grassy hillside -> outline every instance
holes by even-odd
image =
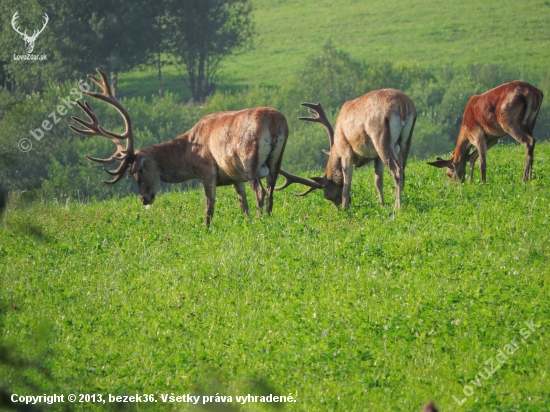
[[[251,0],[255,9],[254,18],[258,35],[254,50],[226,60],[221,80],[221,88],[254,84],[279,85],[282,79],[301,68],[307,55],[319,52],[322,43],[330,39],[338,49],[347,51],[355,58],[370,60],[419,61],[424,64],[437,66],[447,64],[494,64],[537,72],[547,72],[550,62],[550,2],[545,0],[510,1],[488,0],[481,2],[473,0],[442,2],[434,0],[417,0],[404,2],[397,0],[354,1],[350,0]],[[155,71],[151,69],[141,73],[135,72],[121,76],[121,87],[131,93],[154,94],[157,89]],[[166,67],[167,87],[179,92],[184,92],[176,67]]]
[[[208,232],[203,225],[204,201],[202,191],[164,193],[148,211],[133,196],[103,203],[52,205],[50,200],[26,209],[8,210],[0,227],[0,303],[4,311],[0,344],[13,347],[18,356],[37,360],[53,372],[50,379],[33,370],[25,374],[1,365],[16,393],[48,393],[155,394],[158,404],[138,405],[140,410],[188,410],[189,404],[162,404],[160,394],[205,393],[209,395],[290,394],[298,401],[285,406],[291,411],[416,411],[431,398],[445,410],[544,410],[550,402],[549,365],[549,234],[550,144],[542,143],[535,150],[534,181],[520,184],[525,152],[520,146],[496,146],[488,154],[488,182],[455,186],[439,171],[413,159],[409,164],[402,211],[377,205],[372,168],[358,170],[354,176],[352,210],[337,210],[316,192],[302,199],[293,196],[299,187],[277,194],[273,217],[244,219],[232,188],[220,188],[212,228]],[[493,358],[513,340],[518,347],[489,378],[484,370],[488,358]],[[386,201],[392,205],[394,190],[386,171]],[[526,320],[540,325],[525,339]],[[241,410],[267,410],[264,404],[249,404]],[[452,396],[467,400],[460,409]]]

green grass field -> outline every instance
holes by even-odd
[[[355,58],[370,61],[385,60],[394,61],[419,61],[426,65],[439,66],[449,64],[463,66],[471,64],[491,64],[538,73],[547,72],[550,64],[550,2],[545,0],[510,1],[488,0],[481,2],[473,0],[442,2],[434,0],[409,1],[299,0],[251,0],[254,7],[254,19],[258,35],[253,50],[227,59],[218,84],[223,89],[247,86],[253,84],[280,85],[282,80],[303,67],[306,56],[320,52],[322,43],[330,39],[337,48],[349,53]],[[121,90],[128,95],[140,94],[147,96],[158,91],[156,71],[152,68],[120,75]],[[177,69],[169,66],[165,68],[167,88],[189,98]]]
[[[304,199],[295,197],[296,187],[276,194],[274,216],[248,219],[241,215],[233,188],[219,188],[212,229],[203,228],[204,200],[202,190],[162,193],[149,211],[134,196],[103,202],[52,204],[49,199],[28,208],[8,209],[0,223],[1,325],[0,345],[11,346],[17,356],[37,360],[53,373],[50,379],[34,371],[23,372],[0,366],[16,393],[154,394],[159,403],[134,405],[134,410],[188,410],[191,405],[163,403],[160,394],[257,395],[267,392],[294,397],[298,402],[283,404],[283,411],[417,411],[432,398],[445,411],[544,411],[550,403],[549,362],[549,235],[550,143],[541,143],[535,148],[534,180],[520,184],[525,152],[520,146],[497,146],[488,153],[488,181],[454,186],[440,171],[414,159],[408,164],[403,209],[397,212],[377,204],[372,168],[359,169],[354,176],[352,210],[337,210],[316,191]],[[513,341],[518,345],[491,377],[484,370],[490,357],[498,366],[497,354]],[[266,404],[254,403],[239,408],[235,402],[229,410],[268,411]],[[393,205],[394,191],[386,170],[386,204]],[[526,338],[524,322],[533,320],[539,326]]]

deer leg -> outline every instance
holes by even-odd
[[[393,156],[389,160],[387,166],[391,173],[394,180],[396,191],[396,198],[395,202],[394,209],[398,209],[401,208],[402,176],[403,170],[402,168]]]
[[[479,153],[476,148],[472,153],[468,159],[470,163],[470,174],[468,177],[468,181],[471,182],[474,178],[474,170],[477,159],[479,157]],[[487,147],[486,151],[498,143],[498,139],[494,139],[487,142],[486,143],[486,147]]]
[[[484,184],[486,181],[486,145],[484,140],[483,139],[478,148],[480,163],[480,167],[481,179]]]
[[[216,181],[208,182],[203,182],[206,198],[206,219],[205,223],[206,227],[209,227],[214,214],[214,209],[216,193]]]
[[[476,148],[476,150],[470,154],[469,159],[470,166],[469,177],[469,182],[472,182],[475,165],[476,162],[479,156],[479,153]],[[498,139],[494,139],[487,142],[486,143],[486,151],[487,151],[496,144],[498,143]]]
[[[380,158],[376,159],[375,158],[374,165],[374,183],[376,188],[378,192],[379,199],[381,206],[384,206],[383,189],[383,178],[384,164]]]
[[[253,157],[248,159],[243,162],[246,178],[251,188],[254,193],[256,198],[257,210],[257,217],[261,217],[262,209],[264,205],[265,191],[261,183],[260,176],[260,169],[258,166],[258,161],[257,157]]]
[[[534,149],[536,141],[532,136],[519,127],[503,127],[504,131],[505,131],[511,136],[525,147],[526,151],[526,159],[522,181],[525,182],[532,177],[532,166],[534,154]]]
[[[249,183],[256,197],[257,211],[257,217],[261,217],[262,213],[262,209],[264,205],[265,191],[261,183],[259,176],[253,179],[249,180]]]
[[[524,182],[532,178],[532,167],[534,155],[534,149],[536,141],[533,137],[528,136],[532,140],[528,143],[524,144],[526,148],[526,160],[522,182]]]
[[[235,190],[238,196],[238,198],[241,210],[248,218],[249,215],[249,209],[246,197],[246,191],[244,182],[235,182],[234,185]]]
[[[531,141],[531,143],[523,146],[526,146],[527,155],[525,161],[526,168],[529,162],[529,170],[527,174],[525,170],[523,172],[523,182],[533,177],[533,160],[535,149],[535,145],[536,141],[532,134],[535,130],[535,125],[539,114],[540,106],[539,102],[539,108],[535,111],[532,112],[529,116],[525,125],[525,129],[527,132],[526,139],[528,142]]]
[[[344,183],[342,193],[342,208],[350,208],[351,204],[351,185],[353,173],[353,165],[349,163],[342,167]]]
[[[267,195],[266,210],[267,214],[271,215],[273,206],[273,195],[275,188],[277,178],[279,174],[282,161],[282,151],[277,162],[270,162],[268,165],[269,169],[269,173],[266,177]],[[284,145],[283,148],[284,151]]]
[[[403,169],[399,163],[396,159],[391,148],[388,148],[388,150],[384,150],[384,148],[379,148],[375,143],[375,146],[378,152],[379,156],[383,163],[389,170],[392,175],[394,181],[396,192],[396,197],[395,204],[394,208],[397,209],[401,207],[401,202],[402,180]]]
[[[473,178],[474,169],[476,161],[479,156],[479,152],[477,150],[473,150],[475,151],[470,155],[469,160],[470,167],[469,174],[469,182],[472,182]]]
[[[277,177],[270,172],[266,177],[267,194],[266,205],[266,213],[271,216],[273,205],[273,195]]]
[[[480,168],[481,178],[482,182],[486,182],[486,159],[487,145],[485,133],[483,129],[479,128],[471,132],[470,142],[474,146],[476,150],[471,154],[473,155],[468,156],[469,150],[464,153],[467,157],[463,164],[463,168],[465,169],[465,163],[472,158],[477,150],[477,155],[480,160]],[[476,159],[474,158],[473,163],[470,163],[470,167],[474,165]],[[464,176],[465,170],[461,171],[461,176]],[[473,173],[471,170],[470,172],[473,178]]]
[[[406,128],[402,129],[401,134],[403,143],[400,146],[400,151],[398,155],[398,161],[402,168],[402,177],[401,186],[403,190],[405,179],[405,169],[411,145],[412,137],[416,121],[416,118],[414,118],[412,125],[407,134]]]
[[[533,137],[527,135],[531,140],[523,145],[526,147],[526,160],[522,182],[524,182],[532,178],[532,167],[534,155],[534,149],[536,141]]]
[[[394,209],[397,209],[401,207],[401,193],[403,185],[403,168],[400,162],[396,160],[396,157],[394,153],[392,141],[398,141],[398,135],[402,133],[403,129],[400,127],[391,127],[398,123],[390,121],[389,123],[389,127],[385,127],[382,132],[373,133],[371,138],[379,157],[383,163],[389,170],[393,178],[395,186],[396,194]],[[405,159],[401,156],[401,162],[405,163]]]
[[[390,156],[386,156],[380,155],[381,158],[385,166],[389,169],[394,181],[396,192],[396,198],[394,208],[397,209],[401,208],[402,177],[403,169],[399,163],[391,153]]]

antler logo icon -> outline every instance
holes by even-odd
[[[31,36],[27,35],[26,30],[22,33],[17,26],[16,28],[16,21],[18,17],[18,11],[13,15],[12,22],[12,26],[15,31],[20,34],[25,42],[25,46],[28,54],[31,54],[33,51],[36,39],[45,28],[49,20],[48,14],[44,14],[44,19],[43,27],[39,30],[35,30]]]

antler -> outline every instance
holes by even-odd
[[[47,14],[46,13],[44,14],[45,20],[42,29],[34,31],[32,37],[31,35],[31,39],[36,39],[40,33],[44,30],[49,20],[49,18]]]
[[[328,133],[330,141],[330,148],[332,148],[334,141],[334,132],[332,127],[320,103],[316,104],[311,103],[307,103],[303,102],[305,103],[301,103],[301,106],[308,107],[310,113],[316,117],[298,117],[299,121],[300,120],[315,122],[321,123],[326,129]]]
[[[279,173],[285,178],[285,183],[282,185],[275,188],[275,190],[280,190],[284,189],[294,183],[299,183],[310,187],[305,192],[295,195],[298,196],[304,196],[316,189],[322,189],[323,185],[314,181],[307,179],[299,177],[300,176],[293,175],[281,169]]]
[[[16,12],[13,16],[11,23],[13,28],[16,32],[22,36],[28,37],[28,35],[26,34],[26,30],[23,34],[21,31],[19,31],[18,27],[15,26],[17,18],[19,17],[18,15],[18,11],[16,11]]]
[[[40,30],[36,30],[34,31],[32,36],[28,36],[26,32],[26,30],[22,33],[19,29],[19,28],[15,26],[17,20],[19,16],[18,15],[18,11],[16,11],[16,12],[12,18],[12,19],[11,23],[14,30],[19,34],[25,38],[31,41],[36,39],[40,33],[44,30],[49,20],[48,14],[44,13],[45,20],[43,24],[43,26]]]
[[[116,152],[110,157],[106,159],[95,158],[87,155],[84,156],[89,160],[97,163],[108,164],[118,161],[122,164],[115,170],[107,170],[104,166],[103,170],[116,178],[110,181],[103,181],[104,183],[113,184],[119,181],[124,174],[127,168],[135,159],[134,144],[134,139],[131,121],[129,114],[119,101],[114,96],[111,88],[108,82],[106,74],[98,68],[96,69],[101,77],[101,81],[89,73],[87,76],[102,89],[102,93],[92,92],[82,92],[86,95],[103,101],[114,107],[123,117],[125,124],[125,132],[121,134],[116,134],[105,129],[100,123],[98,118],[88,102],[82,103],[76,102],[92,122],[88,122],[72,116],[72,119],[87,129],[80,129],[73,126],[69,126],[73,131],[87,136],[96,135],[102,136],[107,138],[115,143],[117,147]],[[126,140],[126,147],[123,146],[122,140]]]

